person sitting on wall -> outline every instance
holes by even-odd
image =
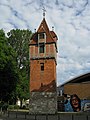
[[[78,112],[81,111],[81,101],[79,97],[75,94],[73,94],[72,96],[71,94],[70,103],[72,107],[74,112]]]

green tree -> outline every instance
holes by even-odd
[[[3,30],[0,30],[0,101],[8,102],[14,100],[15,100],[16,96],[15,98],[16,86],[18,78],[18,74],[16,66],[16,61],[15,57],[16,59],[16,54],[12,47],[11,47],[9,43],[8,45],[8,41]]]
[[[29,30],[22,30],[18,29],[14,30],[14,29],[12,30],[7,34],[9,38],[8,39],[8,40],[10,44],[14,49],[16,52],[18,56],[17,57],[17,67],[19,70],[19,78],[20,78],[17,85],[17,96],[20,98],[21,102],[23,98],[26,99],[30,98],[29,97],[29,74],[30,70],[29,65],[29,42],[32,32]]]

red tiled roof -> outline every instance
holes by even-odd
[[[49,31],[48,25],[47,24],[45,19],[44,17],[36,33],[33,34],[31,40],[32,40],[30,44],[34,44],[37,43],[38,39],[38,33],[45,32],[46,34],[46,43],[56,42],[57,41],[57,37],[54,31]]]
[[[58,40],[57,36],[54,31],[50,31],[51,34],[55,42]]]

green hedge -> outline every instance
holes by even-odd
[[[8,106],[8,104],[6,103],[2,103],[1,101],[0,106],[0,110],[2,107],[2,110],[7,110]]]
[[[19,106],[17,105],[10,105],[9,104],[8,109],[12,109],[10,110],[15,109],[19,109]]]

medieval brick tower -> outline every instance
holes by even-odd
[[[57,60],[56,62],[57,48],[57,36],[54,31],[50,31],[46,22],[45,17],[44,17],[37,31],[32,35],[29,46],[30,52],[30,113],[49,113],[51,114],[56,112],[57,110],[57,99],[56,82],[56,68]]]

